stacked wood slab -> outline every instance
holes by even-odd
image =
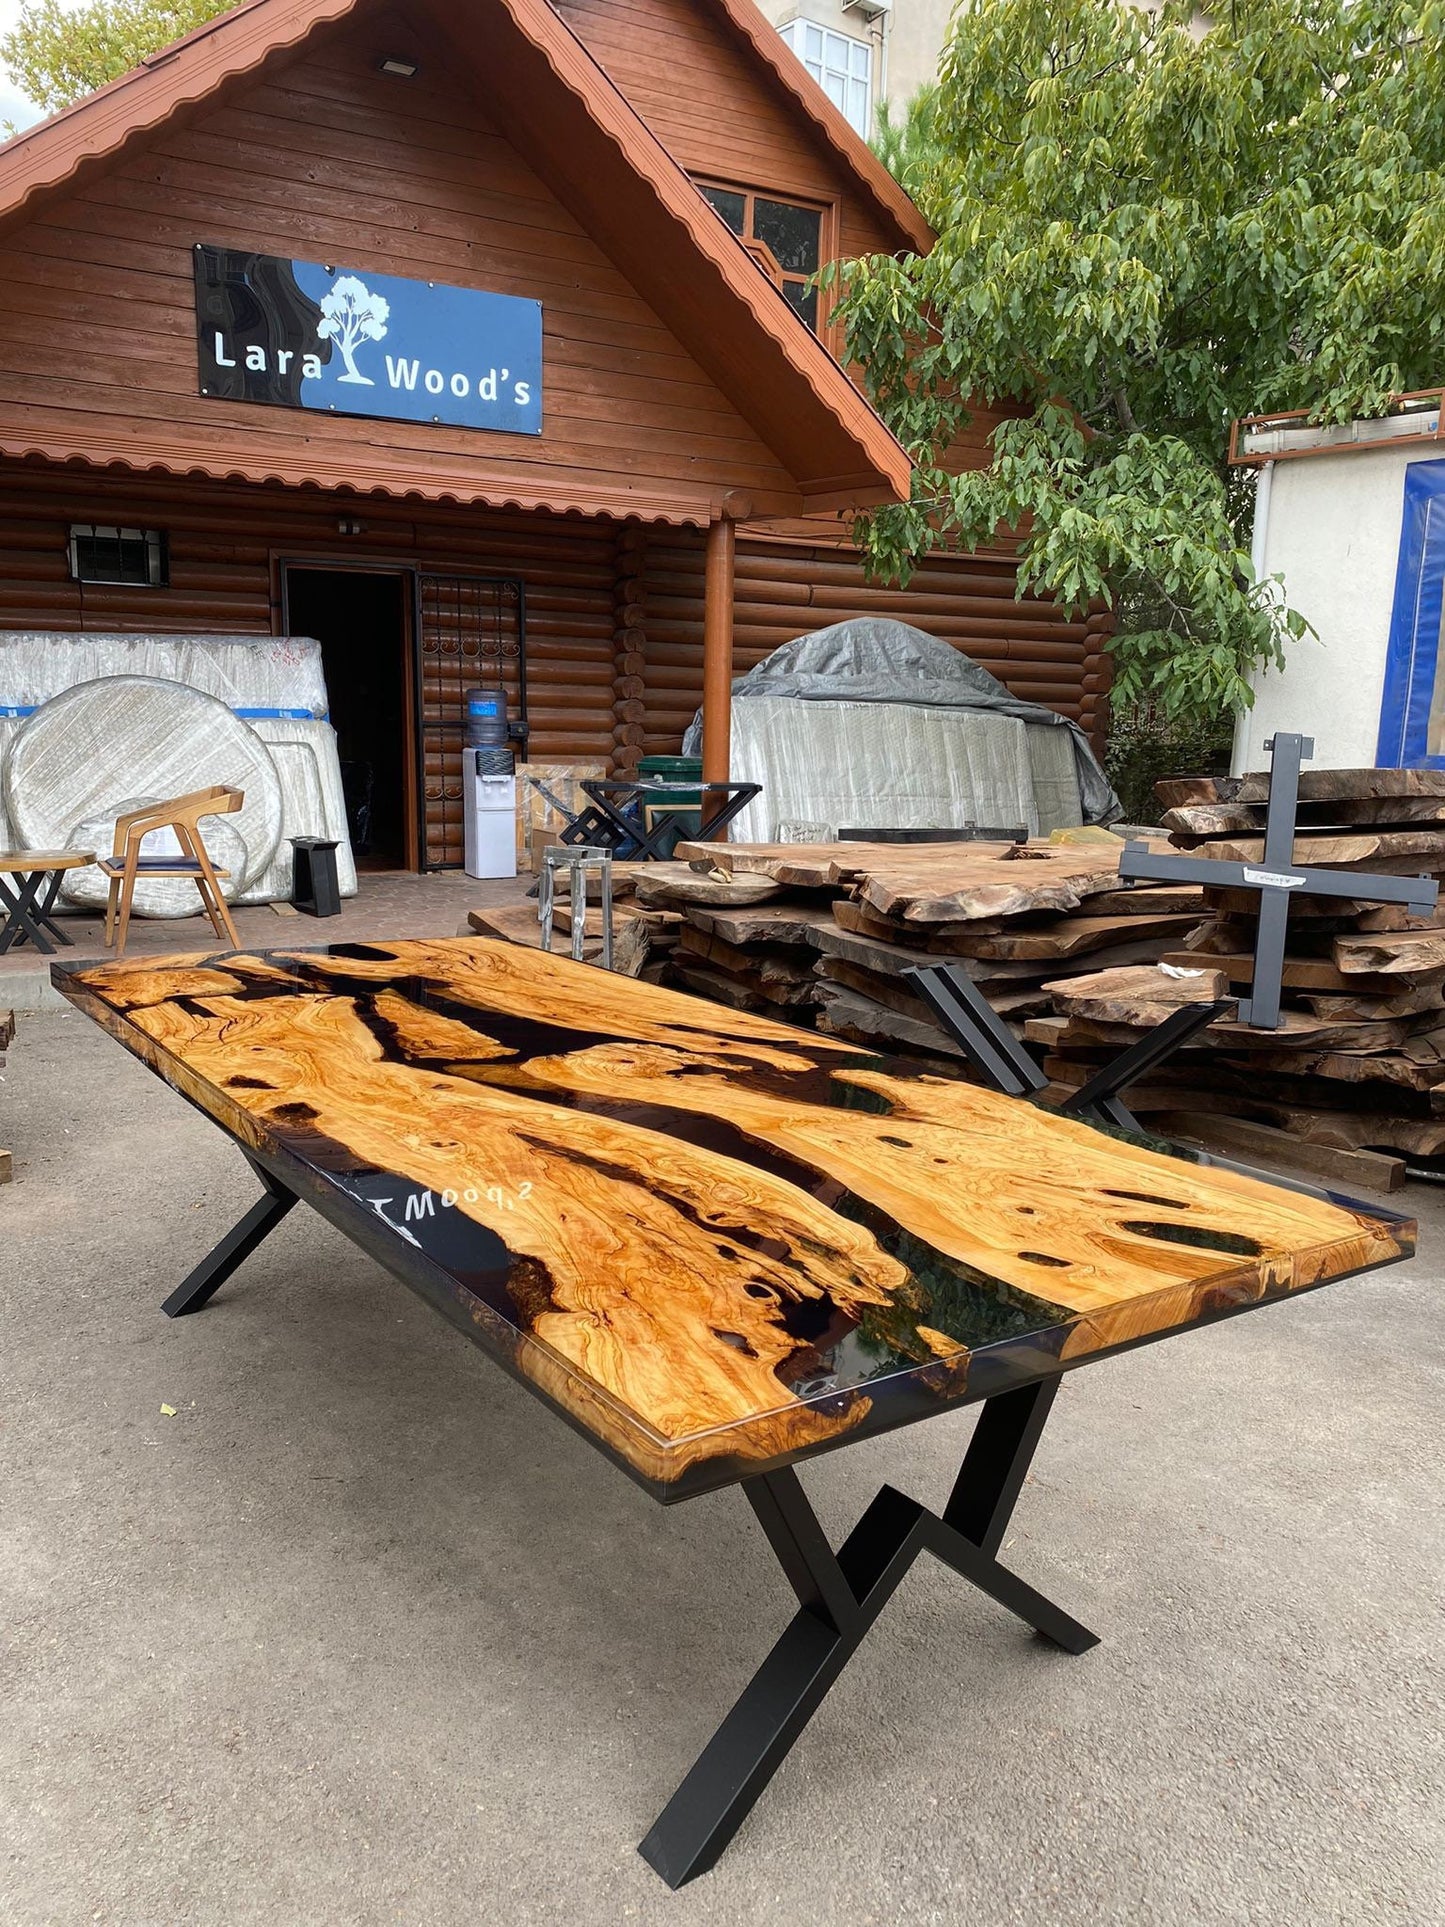
[[[1238,1120],[1253,1143],[1263,1125],[1295,1144],[1394,1153],[1414,1159],[1445,1156],[1445,913],[1414,920],[1398,907],[1299,895],[1291,901],[1281,1029],[1261,1032],[1232,1021],[1216,1024],[1190,1049],[1129,1094],[1130,1107],[1176,1135],[1187,1121],[1196,1136],[1224,1137]],[[1027,1034],[1046,1051],[1045,1066],[1058,1084],[1073,1085],[1185,997],[1241,992],[1251,982],[1257,893],[1205,888],[1206,917],[1184,941],[1162,948],[1154,969],[1107,972],[1052,985],[1053,1016],[1032,1021]],[[1302,773],[1294,862],[1363,873],[1445,877],[1445,772],[1422,770],[1322,770]],[[1200,858],[1253,863],[1261,858],[1270,778],[1263,774],[1236,778],[1181,778],[1156,785],[1172,843]],[[1187,980],[1168,975],[1183,968],[1206,973]]]
[[[723,1003],[819,1027],[877,1048],[917,1052],[958,1062],[961,1054],[905,977],[911,966],[957,961],[1014,1026],[1051,1007],[1045,983],[1066,973],[1134,962],[1186,937],[1202,915],[1201,892],[1169,887],[1127,892],[1116,883],[1121,841],[1103,836],[1093,843],[865,844],[681,844],[676,865],[653,867],[645,888],[654,902],[673,901],[682,919],[670,981]]]

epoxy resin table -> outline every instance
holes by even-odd
[[[1191,1159],[1154,1140],[1124,1138],[851,1046],[526,949],[472,939],[52,968],[56,985],[240,1143],[266,1194],[165,1304],[170,1315],[195,1311],[301,1198],[434,1306],[663,1502],[740,1482],[799,1600],[796,1616],[645,1840],[641,1851],[673,1886],[711,1866],[919,1552],[928,1551],[1059,1646],[1082,1653],[1095,1637],[995,1559],[1062,1372],[1105,1355],[1396,1260],[1413,1250],[1413,1225],[1391,1214]],[[796,1461],[971,1402],[984,1402],[957,1484],[941,1515],[886,1486],[835,1554],[791,1469]]]

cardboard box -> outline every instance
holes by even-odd
[[[519,873],[531,873],[535,868],[532,850],[546,845],[534,844],[533,832],[544,832],[553,843],[567,820],[527,778],[537,776],[565,806],[570,814],[578,813],[587,804],[579,786],[582,781],[607,776],[606,761],[573,760],[569,761],[519,763],[516,770],[518,799],[517,824],[517,852]]]

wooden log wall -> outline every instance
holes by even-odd
[[[642,528],[628,525],[618,532],[614,568],[614,652],[612,758],[616,774],[633,775],[642,752],[646,733],[646,668],[645,643],[646,599],[646,534]]]
[[[281,628],[277,559],[287,557],[321,567],[367,562],[447,575],[470,572],[521,578],[526,590],[530,752],[537,760],[606,760],[614,751],[616,530],[598,521],[330,496],[319,493],[96,474],[11,463],[0,474],[0,629],[271,634]],[[69,576],[66,543],[72,522],[159,527],[169,536],[170,587],[159,589],[75,583]],[[429,861],[460,861],[461,766],[458,734],[431,746],[424,775]],[[360,535],[341,534],[341,520],[361,522]]]
[[[520,577],[526,585],[532,750],[541,759],[606,757],[611,754],[616,530],[601,522],[282,490],[96,474],[11,464],[0,475],[0,628],[151,632],[274,632],[281,622],[272,562],[285,556],[320,568],[365,562],[431,571]],[[171,587],[162,590],[76,583],[69,579],[66,542],[71,522],[161,527],[169,533]],[[361,535],[340,534],[341,519],[361,521]]]
[[[1098,737],[1104,725],[1109,678],[1108,617],[1103,610],[1070,622],[1042,599],[1015,600],[1013,569],[1002,556],[928,558],[904,590],[870,585],[852,548],[740,535],[737,556],[734,659],[740,675],[777,647],[802,634],[855,616],[878,615],[909,622],[958,648],[982,664],[1017,696],[1052,706]],[[646,602],[647,752],[673,752],[701,700],[703,535],[693,530],[652,529],[647,534]]]
[[[0,629],[274,633],[281,625],[277,561],[288,557],[320,567],[365,562],[445,575],[466,572],[521,578],[526,589],[530,752],[535,760],[607,760],[627,772],[644,752],[675,752],[702,696],[703,532],[323,494],[319,492],[101,473],[15,463],[0,468]],[[1002,558],[942,558],[926,562],[906,591],[870,587],[855,555],[846,547],[743,535],[737,544],[736,661],[740,673],[796,635],[857,614],[893,614],[963,648],[1020,695],[1047,703],[1097,731],[1108,679],[1104,616],[1066,623],[1044,602],[1014,600],[1012,572]],[[161,527],[169,536],[170,585],[166,590],[77,584],[69,578],[66,543],[71,522]],[[461,756],[450,746],[426,770],[428,844],[433,862],[460,859]],[[342,534],[340,522],[361,523],[360,534]]]

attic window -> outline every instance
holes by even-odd
[[[823,208],[700,181],[698,188],[811,330],[818,332],[818,293],[808,282],[818,272],[822,259]]]
[[[68,550],[71,577],[78,582],[153,587],[168,585],[167,541],[165,531],[113,526],[76,524],[70,527]]]

